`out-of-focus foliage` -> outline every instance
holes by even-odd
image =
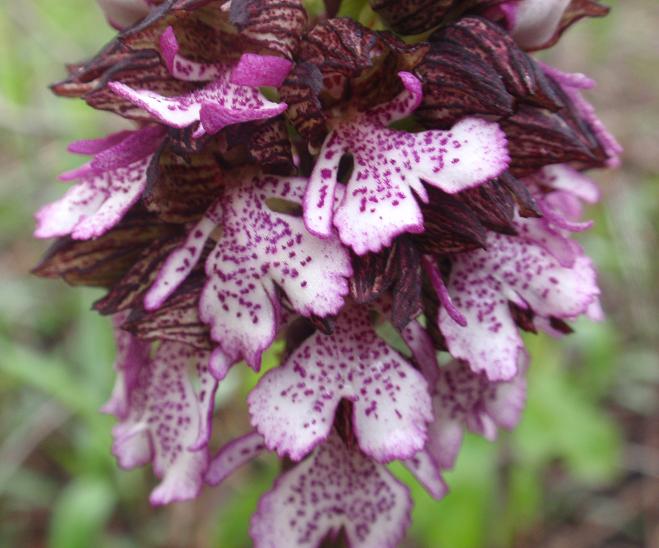
[[[599,266],[609,320],[601,324],[579,323],[576,334],[558,342],[545,337],[529,337],[533,356],[528,405],[520,428],[493,444],[469,436],[455,470],[446,475],[452,494],[440,503],[432,501],[399,466],[394,470],[410,484],[417,502],[407,546],[465,548],[545,545],[560,546],[642,546],[652,535],[651,509],[659,506],[656,485],[659,439],[656,429],[659,376],[656,345],[659,340],[657,230],[659,215],[659,113],[657,95],[659,5],[653,0],[615,4],[610,19],[585,22],[572,29],[549,59],[560,68],[587,71],[601,82],[591,97],[627,149],[625,168],[602,179],[605,195],[604,206],[591,212],[598,227],[582,241]],[[161,509],[150,509],[147,500],[152,479],[147,471],[119,471],[110,453],[112,420],[96,411],[111,392],[113,348],[108,322],[88,310],[99,292],[73,289],[27,275],[46,246],[31,239],[33,210],[62,192],[51,183],[58,172],[76,165],[77,159],[64,152],[68,140],[93,137],[118,128],[116,120],[78,103],[51,98],[46,86],[64,75],[64,64],[93,54],[112,34],[91,0],[4,0],[0,12],[0,300],[0,546],[50,546],[54,548],[183,546],[237,548],[249,545],[246,528],[259,496],[276,476],[274,459],[264,459],[239,473],[218,489],[209,489],[198,501]],[[247,427],[244,396],[256,380],[245,368],[235,368],[218,394],[217,430],[222,442],[244,432]],[[654,500],[634,496],[646,483],[654,488]],[[266,363],[273,364],[280,348],[274,348]]]

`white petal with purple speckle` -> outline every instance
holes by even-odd
[[[485,371],[491,380],[508,380],[515,376],[524,345],[509,309],[509,301],[523,308],[530,307],[538,316],[571,319],[587,312],[590,305],[597,300],[599,293],[594,269],[589,259],[582,255],[578,256],[571,267],[564,266],[535,241],[520,237],[491,233],[487,237],[487,249],[461,254],[454,257],[448,291],[456,308],[467,321],[467,326],[459,326],[443,307],[439,313],[439,324],[450,352],[454,357],[468,361],[473,371]]]
[[[194,498],[200,490],[208,461],[207,443],[210,435],[210,418],[213,410],[215,389],[217,384],[210,374],[207,366],[209,354],[178,343],[162,342],[153,359],[140,369],[136,384],[130,396],[128,416],[113,429],[114,442],[113,451],[121,466],[129,468],[152,461],[155,474],[162,480],[152,493],[150,499],[152,503],[157,505]]]
[[[256,548],[316,547],[329,534],[337,535],[343,527],[351,546],[362,548],[395,548],[402,538],[410,519],[411,501],[408,489],[391,475],[385,467],[373,462],[355,449],[349,450],[337,435],[333,434],[316,450],[312,456],[281,476],[270,491],[263,496],[253,517],[250,531]]]
[[[80,179],[62,198],[41,208],[36,215],[37,227],[34,234],[40,239],[70,235],[75,239],[85,240],[100,237],[114,227],[140,198],[147,184],[147,171],[154,152],[161,143],[164,133],[162,129],[153,125],[131,132],[121,132],[102,139],[72,143],[73,150],[84,153],[93,153],[95,158],[83,166],[61,175],[62,180]]]
[[[337,406],[343,397],[353,403],[353,424],[360,447],[365,453],[382,462],[413,456],[424,444],[426,423],[432,419],[427,383],[421,374],[377,336],[369,321],[367,309],[349,308],[338,317],[331,336],[316,332],[301,344],[283,365],[268,372],[250,394],[248,402],[253,424],[264,437],[268,447],[297,460],[301,459],[329,434]]]
[[[332,130],[327,137],[314,167],[304,201],[305,222],[311,232],[322,237],[330,236],[333,225],[338,229],[341,240],[358,254],[376,252],[389,245],[394,237],[405,232],[419,233],[423,231],[423,217],[412,191],[422,200],[428,200],[422,180],[447,192],[454,193],[483,183],[503,172],[509,161],[505,136],[496,124],[477,119],[464,119],[448,131],[426,131],[417,134],[389,129],[386,124],[411,114],[422,98],[421,83],[412,74],[401,72],[400,76],[406,88],[394,101],[365,112],[354,112],[331,122]],[[339,163],[344,154],[350,154],[354,161],[354,168],[338,207],[334,203]]]
[[[200,315],[202,320],[210,325],[212,338],[218,342],[224,355],[223,362],[244,358],[253,369],[259,369],[261,353],[274,341],[279,321],[279,288],[296,311],[306,316],[313,314],[322,317],[338,312],[348,291],[347,279],[352,272],[348,253],[335,238],[321,240],[308,233],[301,218],[272,210],[268,205],[269,199],[279,199],[295,204],[300,202],[307,179],[238,175],[228,181],[226,191],[191,232],[184,245],[172,254],[146,298],[147,308],[157,308],[185,278],[199,258],[201,250],[217,222],[223,231],[206,263],[207,281],[200,298]]]

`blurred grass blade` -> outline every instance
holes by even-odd
[[[48,356],[27,348],[17,345],[3,337],[0,340],[0,346],[3,350],[0,356],[0,372],[19,383],[42,391],[60,403],[72,412],[79,414],[94,422],[98,419],[98,402],[71,372],[71,367],[55,356]]]
[[[49,534],[49,548],[88,548],[101,545],[101,537],[106,523],[110,517],[116,501],[114,489],[107,482],[100,477],[82,477],[69,484],[62,492],[57,501],[53,510]]]

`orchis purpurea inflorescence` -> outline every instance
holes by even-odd
[[[581,93],[594,83],[582,74],[567,74],[534,59],[528,52],[551,46],[572,23],[585,16],[603,16],[608,10],[594,0],[370,0],[369,23],[380,31],[337,13],[338,2],[325,2],[326,13],[308,15],[303,0],[98,0],[118,36],[88,62],[70,65],[68,77],[52,87],[57,95],[82,98],[94,108],[113,112],[133,123],[129,130],[72,144],[69,151],[91,157],[84,165],[61,176],[72,184],[62,198],[38,211],[36,237],[58,239],[34,272],[108,290],[94,308],[112,317],[117,341],[116,386],[103,411],[116,415],[113,451],[122,468],[151,464],[160,482],[151,495],[153,505],[195,498],[205,485],[217,485],[241,465],[269,450],[287,461],[280,476],[259,503],[250,528],[256,547],[315,546],[340,534],[354,547],[395,547],[405,535],[412,508],[408,490],[385,465],[399,459],[434,497],[442,498],[448,490],[441,473],[454,465],[465,429],[493,440],[498,428],[513,429],[523,409],[529,360],[520,331],[565,334],[576,317],[601,318],[595,268],[573,236],[591,226],[581,218],[583,205],[599,199],[597,187],[583,172],[618,164],[620,148]],[[212,452],[216,389],[232,367],[243,361],[258,373],[264,352],[278,339],[286,342],[280,363],[263,375],[246,399],[252,430]],[[396,345],[384,335],[393,328],[400,336]]]

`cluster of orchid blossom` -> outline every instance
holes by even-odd
[[[119,35],[88,62],[69,66],[68,78],[52,87],[57,95],[82,98],[93,108],[110,111],[134,122],[134,129],[71,144],[69,150],[92,159],[60,178],[74,182],[62,198],[37,212],[37,238],[58,238],[34,272],[75,284],[108,288],[93,308],[113,318],[117,343],[116,386],[104,410],[117,416],[113,450],[122,468],[151,464],[160,482],[150,496],[155,505],[195,498],[205,484],[217,485],[243,464],[269,450],[288,462],[260,503],[249,528],[256,547],[315,546],[340,534],[358,547],[398,546],[410,521],[410,492],[386,467],[400,460],[436,499],[448,492],[441,473],[454,466],[465,430],[494,440],[498,428],[514,428],[524,406],[528,360],[520,330],[561,335],[571,331],[568,322],[583,314],[595,320],[602,316],[594,267],[572,235],[591,227],[582,217],[582,205],[598,200],[598,189],[583,171],[617,165],[620,148],[581,94],[594,83],[582,74],[566,74],[533,59],[527,52],[548,47],[579,17],[604,15],[608,9],[592,0],[385,0],[325,2],[325,12],[308,15],[303,0],[98,0]],[[217,387],[233,366],[243,361],[258,373],[264,352],[277,340],[286,341],[280,364],[263,375],[247,399],[252,430],[211,453]],[[362,4],[375,30],[340,14],[344,4]],[[406,349],[383,336],[382,326],[397,330]]]

